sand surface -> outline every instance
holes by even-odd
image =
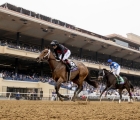
[[[52,101],[25,101],[7,100],[5,101],[0,101],[0,120],[140,120],[140,102],[135,102],[132,104],[131,104],[127,102],[123,102],[120,104],[118,104],[118,102],[92,102],[78,102],[66,101],[62,102],[58,101],[50,102]]]

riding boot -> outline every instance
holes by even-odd
[[[67,59],[65,60],[67,65],[69,69],[70,70],[71,70],[71,66],[72,67],[69,61]]]
[[[71,67],[71,66],[67,59],[65,61],[67,72],[67,81],[71,80],[70,79]]]
[[[69,66],[69,70],[73,69],[72,68],[71,64],[68,62],[67,65]]]
[[[68,64],[65,62],[67,61],[64,62],[66,66],[67,76],[67,81],[71,80],[70,79],[70,70]]]
[[[67,63],[65,63],[66,67],[66,70],[69,71],[70,71],[69,67]]]
[[[71,73],[70,70],[68,70],[67,75],[67,81],[71,80],[70,79],[71,74],[70,76]]]

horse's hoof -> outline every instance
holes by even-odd
[[[128,104],[133,104],[133,102],[128,102]]]
[[[61,98],[58,99],[63,102],[63,99]]]
[[[76,99],[72,98],[72,101],[75,102],[75,100]]]
[[[131,100],[129,101],[133,103],[134,100],[133,99],[129,99]]]

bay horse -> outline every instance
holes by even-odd
[[[60,100],[63,101],[62,97],[63,98],[66,98],[66,96],[61,95],[59,92],[59,91],[61,84],[62,83],[67,81],[67,76],[66,65],[61,61],[56,60],[55,56],[53,54],[49,48],[47,48],[43,50],[37,58],[36,57],[37,62],[42,62],[43,60],[47,60],[52,71],[52,77],[56,82],[55,88],[56,92],[57,95]],[[75,101],[75,100],[78,95],[83,89],[83,81],[85,81],[89,84],[95,87],[96,89],[98,86],[98,85],[96,81],[92,80],[90,80],[89,72],[87,67],[81,62],[75,62],[75,63],[78,68],[76,71],[71,72],[70,80],[76,84],[77,84],[78,87],[76,89],[72,98],[73,101]]]
[[[130,81],[125,77],[121,77],[124,79],[124,84],[118,84],[116,78],[113,73],[105,69],[103,69],[99,71],[98,76],[98,80],[102,78],[104,81],[106,85],[105,89],[101,92],[100,97],[100,102],[101,100],[102,95],[106,90],[105,96],[106,96],[109,90],[112,89],[119,89],[119,96],[120,94],[119,102],[120,104],[122,97],[122,90],[126,88],[127,92],[128,91],[130,98],[130,102],[133,102],[132,98],[133,100],[130,90],[131,89],[133,93],[134,89],[134,88]]]

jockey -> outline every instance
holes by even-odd
[[[121,81],[120,74],[119,76],[120,72],[120,65],[118,63],[114,62],[110,59],[108,59],[108,61],[106,62],[108,62],[110,66],[111,72],[114,72],[112,73],[116,76],[114,77],[118,77],[119,81]]]
[[[54,50],[56,57],[56,59],[60,60],[65,63],[68,69],[71,70],[71,65],[68,60],[69,56],[71,55],[71,51],[67,48],[64,46],[60,44],[59,44],[57,40],[54,40],[50,43]],[[59,55],[59,56],[58,57],[58,55]]]

